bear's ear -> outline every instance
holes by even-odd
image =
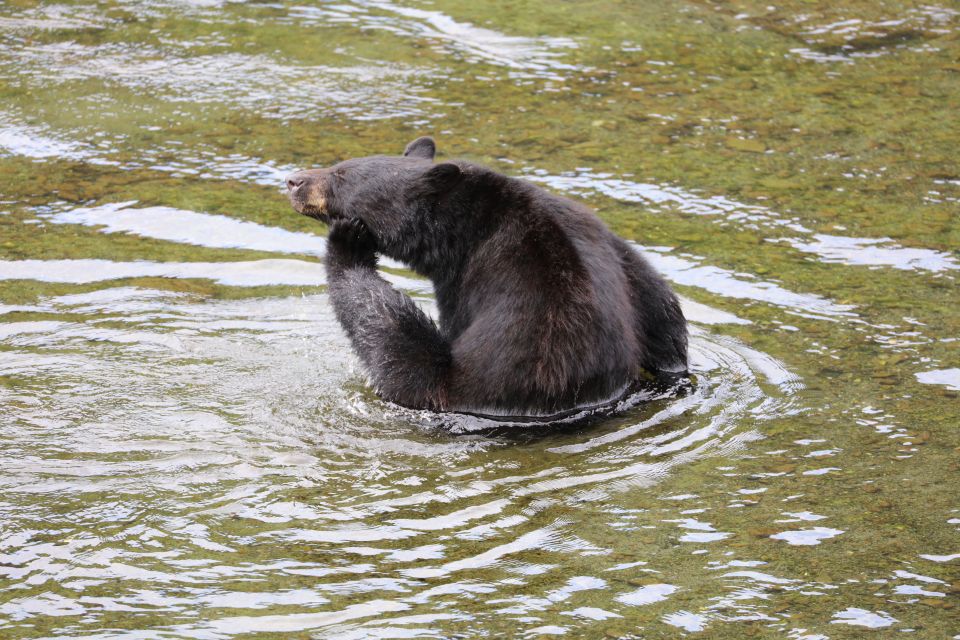
[[[412,157],[433,160],[436,152],[436,147],[432,138],[424,136],[416,139],[407,145],[403,154],[404,157]]]
[[[431,167],[426,171],[423,177],[424,185],[431,191],[435,193],[440,193],[454,186],[462,178],[463,174],[461,168],[456,164],[445,162]]]

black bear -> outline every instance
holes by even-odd
[[[336,313],[380,397],[406,407],[497,416],[549,416],[616,399],[645,381],[682,376],[687,368],[687,327],[677,299],[664,280],[633,248],[612,233],[591,210],[529,183],[465,161],[434,163],[435,143],[424,136],[410,143],[401,156],[377,156],[347,160],[329,168],[296,172],[287,178],[290,201],[298,212],[330,224],[326,262],[329,292]],[[377,252],[403,262],[433,282],[439,314],[439,327],[407,296],[393,289],[377,272]]]

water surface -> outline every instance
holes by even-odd
[[[0,634],[13,638],[471,638],[475,637],[764,638],[960,637],[960,467],[959,175],[955,159],[960,105],[960,11],[950,3],[668,2],[240,2],[154,0],[84,3],[18,1],[0,7]],[[323,226],[293,213],[280,190],[286,172],[361,155],[396,152],[422,133],[436,136],[442,158],[465,157],[585,202],[652,261],[680,293],[691,325],[691,364],[699,384],[687,395],[651,397],[611,419],[550,432],[495,429],[481,419],[432,416],[384,404],[369,391],[325,295]],[[383,262],[385,276],[432,312],[431,286],[395,262]]]

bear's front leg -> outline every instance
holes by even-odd
[[[360,220],[338,220],[330,226],[326,263],[329,292],[335,312],[365,368],[377,393],[385,399],[407,407],[442,411],[449,408],[448,388],[451,365],[451,350],[434,323],[410,298],[392,288],[376,271],[376,240]]]
[[[364,223],[356,218],[349,220],[339,220],[332,223],[327,242],[326,269],[329,279],[342,277],[345,271],[352,268],[371,270],[375,270],[377,265],[376,258],[376,242]]]

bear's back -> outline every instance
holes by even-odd
[[[635,330],[636,320],[626,275],[611,234],[591,211],[527,183],[517,181],[524,205],[504,214],[495,231],[476,248],[467,265],[461,290],[469,320],[460,334],[454,337],[452,348],[463,395],[482,389],[484,397],[473,398],[479,405],[504,403],[529,410],[531,403],[546,411],[580,402],[592,402],[615,394],[635,373],[640,360]]]

